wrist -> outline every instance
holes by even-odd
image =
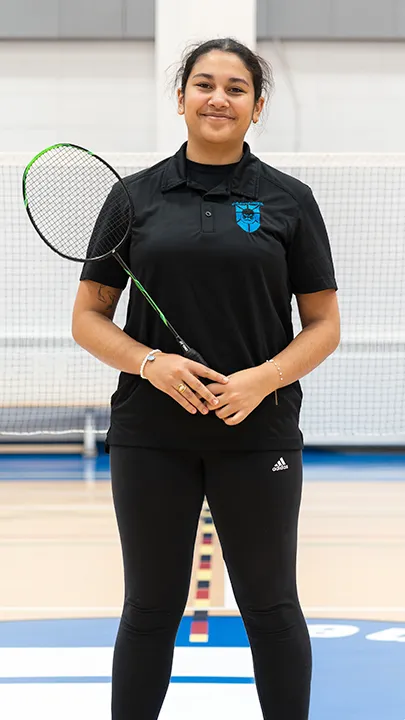
[[[145,355],[141,363],[139,372],[141,379],[147,379],[145,372],[148,367],[156,361],[156,356],[162,352],[160,349],[150,349]]]
[[[283,384],[282,379],[281,381],[280,373],[276,366],[273,362],[268,361],[257,367],[260,372],[260,381],[264,392],[266,396],[271,394],[279,389]]]

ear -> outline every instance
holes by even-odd
[[[252,119],[255,124],[257,123],[259,119],[263,109],[265,101],[263,97],[260,97],[255,105],[253,113]]]
[[[183,115],[185,111],[184,110],[184,95],[180,87],[177,91],[178,107],[178,113],[179,115]]]

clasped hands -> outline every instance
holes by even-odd
[[[259,366],[236,372],[227,377],[199,363],[175,354],[159,353],[153,362],[147,363],[144,370],[145,378],[158,389],[169,395],[185,409],[192,414],[199,412],[204,415],[213,412],[226,424],[231,426],[241,423],[262,401],[272,391],[268,386],[268,379],[264,383],[263,366]],[[200,381],[201,376],[212,382],[204,384]]]

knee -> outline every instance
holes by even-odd
[[[241,609],[243,620],[249,637],[258,639],[263,636],[274,635],[287,639],[295,634],[296,628],[305,622],[298,602],[290,601],[285,601],[277,604],[260,607],[247,606]]]
[[[126,630],[135,635],[145,635],[176,634],[184,609],[183,607],[162,608],[137,604],[130,600],[125,600],[121,621]]]

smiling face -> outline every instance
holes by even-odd
[[[200,57],[192,69],[186,85],[184,94],[178,89],[178,113],[184,114],[189,136],[193,141],[231,146],[241,145],[251,122],[257,122],[263,107],[264,99],[260,98],[256,103],[252,74],[236,54],[219,50],[214,50]]]

